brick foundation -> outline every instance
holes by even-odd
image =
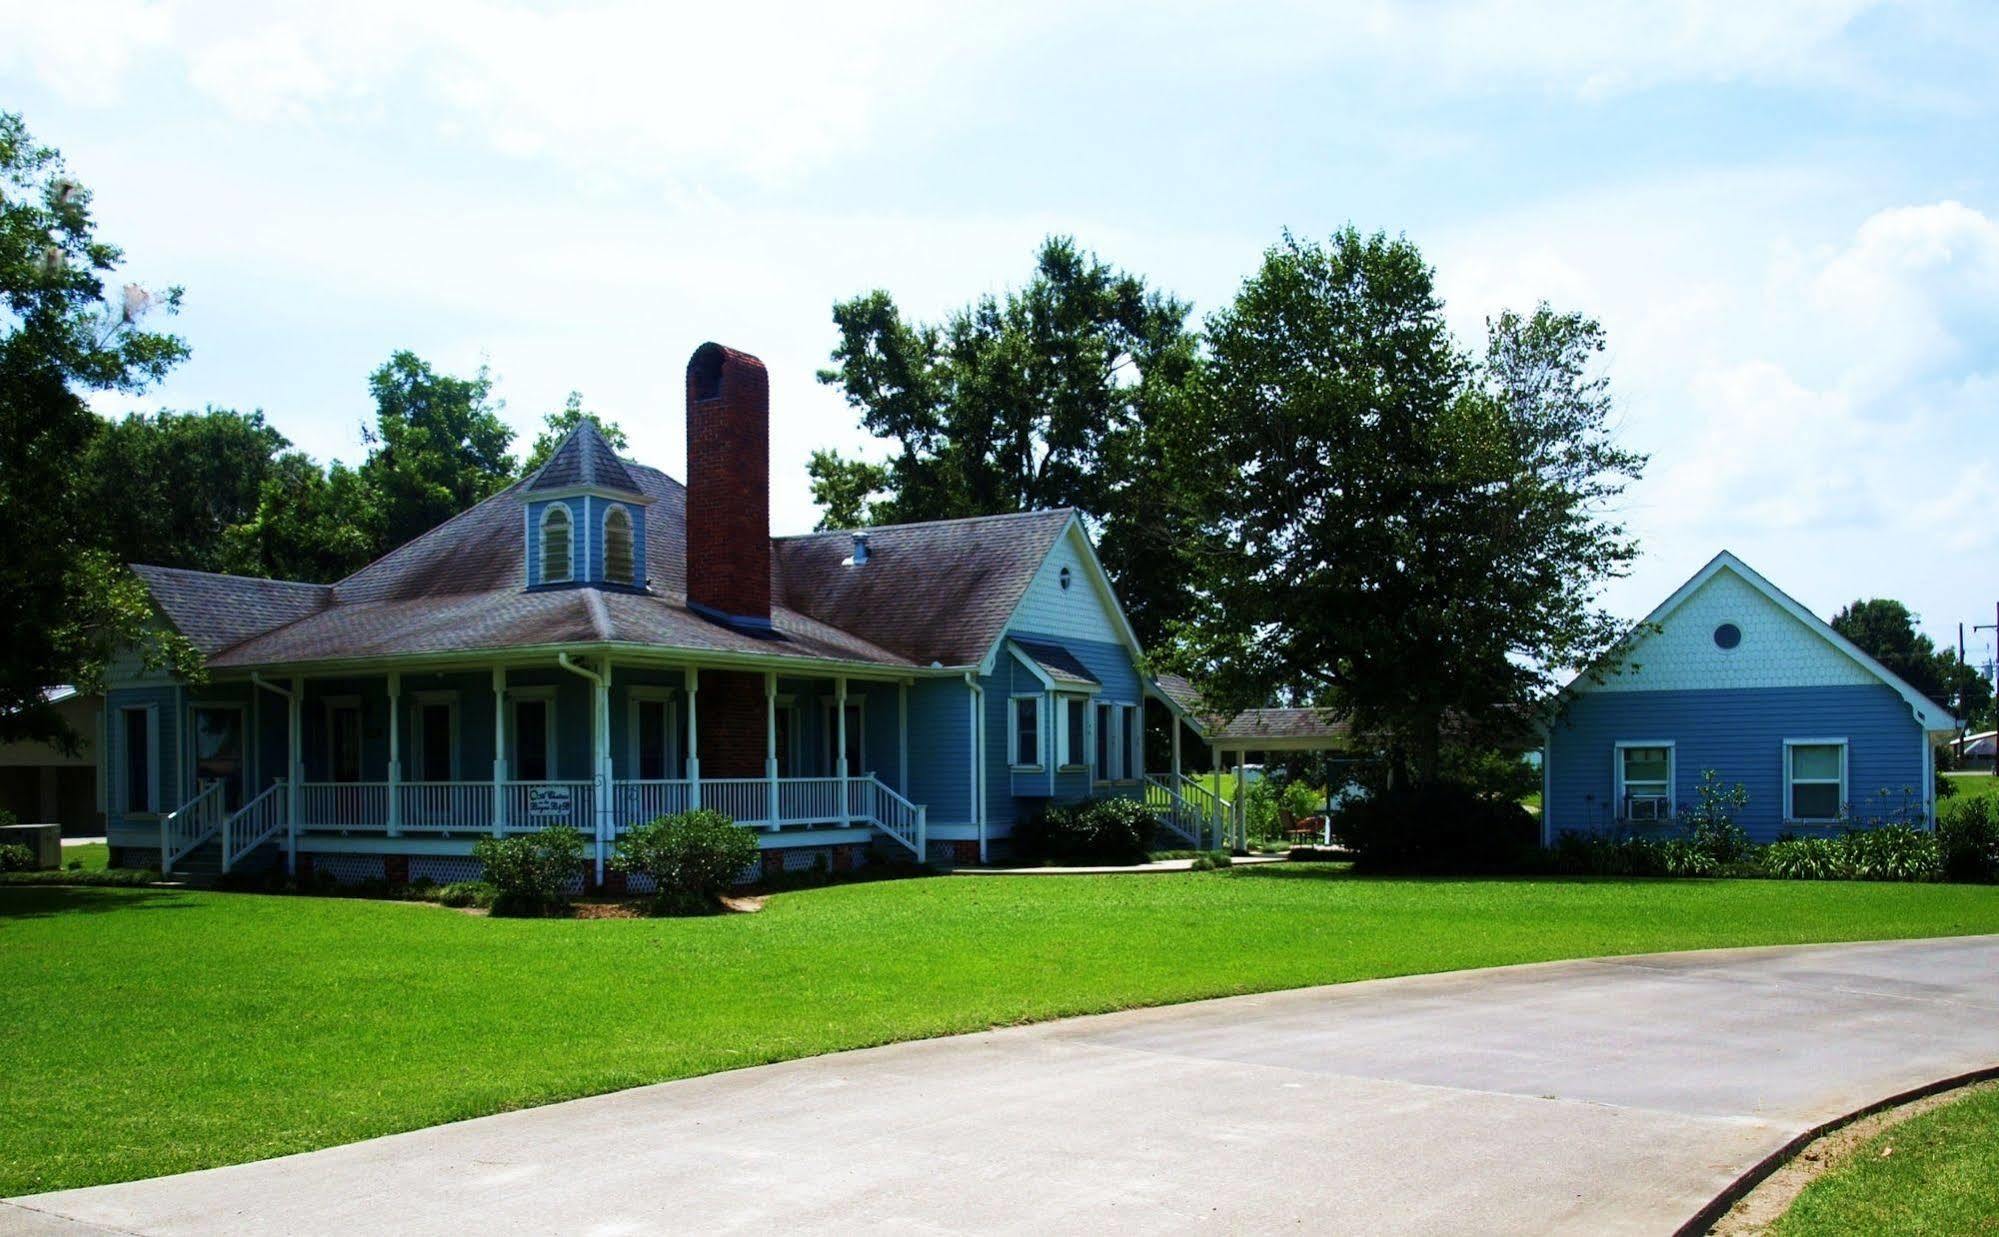
[[[396,854],[383,856],[384,878],[390,886],[400,886],[409,884],[409,859],[407,855]]]

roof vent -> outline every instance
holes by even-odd
[[[869,534],[864,531],[856,531],[852,534],[853,540],[853,549],[850,557],[842,563],[846,566],[857,566],[866,564],[870,559],[869,540]]]

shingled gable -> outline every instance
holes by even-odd
[[[580,490],[604,491],[638,496],[645,494],[638,482],[603,437],[595,423],[586,419],[578,424],[565,438],[542,466],[524,485],[523,493],[568,492]]]
[[[911,667],[974,665],[992,646],[1072,513],[1062,510],[871,529],[871,560],[858,569],[842,566],[853,550],[850,532],[772,539],[773,639],[745,635],[690,612],[685,603],[685,490],[657,469],[618,461],[636,494],[651,502],[645,566],[653,588],[642,594],[585,589],[526,593],[520,539],[529,482],[517,482],[332,586],[135,566],[168,619],[219,668],[331,662],[566,644],[622,643],[703,652]]]

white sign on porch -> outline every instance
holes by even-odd
[[[570,816],[572,807],[572,789],[565,786],[539,786],[530,788],[528,799],[528,813],[531,818],[556,818],[565,819]]]

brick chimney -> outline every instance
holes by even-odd
[[[688,467],[685,532],[687,593],[690,606],[744,626],[767,626],[770,620],[769,435],[768,379],[764,365],[756,357],[709,342],[696,349],[687,367],[686,392]]]

